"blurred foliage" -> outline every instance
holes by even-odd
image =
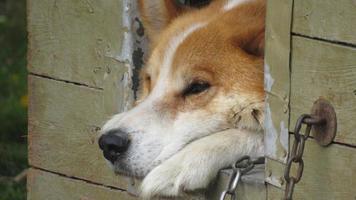
[[[3,200],[25,200],[26,198],[26,183],[23,181],[19,183],[14,183],[10,182],[8,183],[4,183],[0,182],[0,199]]]
[[[0,165],[1,176],[0,177],[0,200],[26,200],[26,182],[27,181],[23,180],[18,183],[14,181],[13,177],[19,174],[23,170],[27,168],[27,148],[26,144],[20,143],[10,142],[6,143],[1,141],[0,146],[1,146],[0,153],[1,158]]]
[[[22,171],[27,168],[27,102],[27,83],[26,60],[27,41],[26,24],[26,7],[25,0],[0,0],[0,200],[22,200],[26,199],[26,185],[25,180],[19,183],[13,182],[13,177]]]
[[[0,0],[4,2],[0,4],[5,7],[3,14],[0,21],[0,87],[1,85],[0,94],[0,128],[0,137],[1,141],[8,140],[19,142],[25,141],[23,137],[26,133],[27,121],[27,105],[20,99],[24,99],[27,93],[26,62],[26,56],[27,44],[25,2],[24,0],[7,0],[9,1]]]

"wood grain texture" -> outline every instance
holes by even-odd
[[[267,185],[267,194],[268,194],[266,199],[269,200],[283,200],[284,191],[279,188],[272,185]]]
[[[293,42],[292,61],[291,65],[292,69],[291,102],[291,125],[288,130],[293,131],[295,122],[300,115],[304,113],[309,113],[314,101],[321,97],[330,101],[336,111],[337,119],[337,133],[335,141],[352,145],[356,145],[356,124],[354,121],[356,115],[356,48],[351,48],[319,41],[312,40],[299,37],[293,37]]]
[[[333,144],[326,148],[318,145],[313,139],[309,139],[305,144],[304,163],[305,165],[303,175],[301,180],[295,187],[293,199],[298,200],[312,199],[314,200],[337,199],[356,199],[355,187],[356,189],[356,149],[336,144]],[[274,163],[272,167],[274,171],[283,172],[285,168],[283,164]],[[292,167],[292,174],[295,174],[295,167]],[[268,195],[270,199],[274,199],[270,195],[268,186]],[[284,193],[281,189],[279,193]],[[285,186],[284,184],[282,190]]]
[[[293,0],[270,0],[267,5],[266,28],[265,57],[265,89],[267,96],[266,95],[265,128],[265,152],[266,156],[278,161],[285,162],[288,149],[288,143],[289,101],[289,90],[290,82],[289,75],[290,35],[292,6]]]
[[[293,21],[293,32],[298,33],[309,36],[321,38],[329,40],[345,42],[349,43],[356,44],[356,1],[352,0],[294,0]]]
[[[60,79],[84,84],[98,88],[103,88],[103,84],[104,78],[113,67],[117,67],[118,64],[115,58],[120,55],[123,31],[121,14],[122,10],[121,1],[111,0],[97,0],[93,1],[87,0],[74,1],[68,0],[28,0],[28,21],[29,41],[28,70],[32,73],[39,74]]]
[[[28,176],[28,184],[30,185],[28,193],[28,200],[93,200],[130,200],[137,199],[128,195],[126,192],[98,185],[96,185],[80,180],[76,180],[69,178],[50,173],[34,169],[30,169]]]
[[[285,185],[284,174],[284,163],[270,159],[266,159],[265,170],[265,181],[270,185],[274,185],[272,186],[277,187],[280,189],[284,189]]]
[[[238,185],[236,191],[237,199],[246,200],[266,200],[266,187],[264,183],[264,165],[256,165],[254,169],[247,174],[242,176],[241,180]],[[233,170],[221,170],[214,184],[208,189],[206,194],[207,200],[219,200],[222,192],[227,189],[230,180],[230,176]],[[229,199],[228,197],[225,199]]]
[[[30,100],[29,109],[29,159],[30,165],[71,176],[78,177],[95,182],[102,183],[122,188],[126,188],[127,182],[122,178],[114,175],[107,165],[97,144],[97,138],[98,132],[102,124],[106,119],[108,115],[103,111],[106,103],[103,93],[103,91],[58,81],[43,78],[30,75],[28,81],[30,90],[29,95]]]

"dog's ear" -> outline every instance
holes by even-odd
[[[240,20],[235,20],[238,24],[231,34],[230,38],[236,47],[242,49],[247,53],[259,57],[264,57],[265,37],[265,13],[266,15],[265,6],[265,1],[262,0],[258,1],[251,1],[251,3],[231,11],[232,13],[235,12],[232,16]]]
[[[177,4],[175,0],[139,0],[139,8],[144,27],[147,33],[149,39],[154,41],[155,39],[163,29],[169,25],[172,20],[184,12],[189,8],[183,7]]]
[[[264,56],[264,51],[265,37],[264,28],[261,32],[254,35],[246,41],[241,44],[242,49],[243,49],[248,53],[257,56]]]
[[[265,31],[264,24],[256,25],[258,24],[254,24],[252,25],[247,25],[244,30],[239,30],[239,32],[238,33],[234,33],[231,37],[233,42],[236,47],[243,50],[247,53],[258,57],[263,57],[264,55]]]

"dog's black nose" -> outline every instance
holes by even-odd
[[[128,149],[130,141],[129,140],[127,133],[120,131],[122,130],[114,129],[116,130],[111,130],[101,136],[98,141],[100,149],[102,149],[105,158],[114,163],[118,156],[123,153]]]

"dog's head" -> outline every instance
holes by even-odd
[[[156,166],[181,150],[190,142],[229,128],[237,128],[261,130],[262,122],[264,93],[263,86],[263,64],[264,20],[265,10],[263,1],[257,0],[225,0],[213,2],[208,7],[201,9],[182,8],[178,6],[171,0],[154,0],[146,1],[140,0],[140,9],[143,21],[151,43],[151,49],[150,56],[142,72],[141,81],[141,94],[136,106],[127,112],[116,115],[105,124],[99,142],[105,157],[113,165],[116,172],[136,177],[143,177]]]

